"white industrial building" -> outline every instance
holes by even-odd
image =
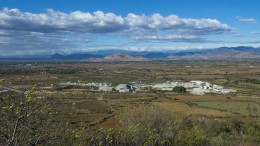
[[[105,84],[101,86],[100,86],[98,90],[100,91],[109,92],[113,90],[113,87],[106,84]]]
[[[119,84],[115,89],[116,90],[120,92],[120,93],[127,92],[135,92],[136,88],[134,85],[123,84]]]
[[[190,82],[187,82],[183,84],[183,87],[188,88],[193,88],[194,87],[194,83]]]
[[[205,95],[203,94],[208,93],[211,91],[206,89],[200,88],[193,88],[190,92],[191,94],[198,95]]]
[[[127,84],[120,84],[114,89],[120,92],[129,92],[129,89],[127,88]]]
[[[193,80],[189,82],[194,83],[195,86],[201,86],[202,83],[205,83],[203,81]]]
[[[218,85],[214,85],[216,84],[212,85],[212,88],[213,92],[220,93],[222,92],[224,88],[222,87],[224,86]]]
[[[122,93],[125,92],[148,91],[152,89],[156,90],[167,91],[173,91],[173,88],[177,86],[182,86],[186,88],[192,94],[199,95],[203,95],[210,92],[222,94],[236,92],[236,90],[230,89],[224,89],[224,87],[220,85],[211,84],[208,82],[201,81],[197,80],[194,80],[189,82],[177,81],[168,81],[164,83],[160,83],[151,85],[143,84],[144,83],[135,84],[134,82],[131,84],[120,84],[114,89]],[[113,90],[113,88],[111,84],[103,83],[93,83],[95,82],[89,83],[82,83],[78,81],[79,82],[68,82],[60,83],[60,85],[68,85],[83,86],[94,87],[98,87],[98,91],[100,91],[109,92]]]

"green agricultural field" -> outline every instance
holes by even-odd
[[[238,113],[244,115],[248,115],[253,116],[258,115],[259,117],[260,113],[260,105],[259,103],[255,103],[237,102],[193,102],[195,103],[200,107],[204,107],[212,109],[216,109],[230,112],[234,113]]]

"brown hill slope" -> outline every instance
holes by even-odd
[[[123,61],[121,62],[128,61],[147,61],[147,59],[142,57],[136,57],[128,55],[122,53],[118,53],[116,54],[110,55],[103,58],[94,58],[84,59],[84,61],[95,62],[119,62]]]

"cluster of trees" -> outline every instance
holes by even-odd
[[[177,86],[173,88],[173,91],[179,93],[186,93],[186,88],[182,86]]]

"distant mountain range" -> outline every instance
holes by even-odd
[[[101,50],[90,52],[83,53],[79,53],[64,55],[58,53],[48,56],[48,55],[28,56],[24,56],[0,57],[0,59],[5,60],[15,60],[15,59],[19,60],[26,59],[30,60],[34,59],[49,60],[80,60],[98,62],[124,61],[134,61],[157,60],[168,60],[191,59],[200,59],[215,60],[238,59],[260,59],[260,48],[256,48],[248,46],[241,46],[237,47],[222,47],[214,49],[193,49],[181,51],[172,50],[156,51],[145,51],[141,52],[125,50]]]
[[[184,52],[174,53],[168,56],[167,58],[170,59],[211,59],[209,60],[216,59],[260,59],[260,48],[248,47],[241,46],[239,47],[223,47],[215,49],[202,50],[198,51],[190,52]]]
[[[55,54],[51,56],[51,59],[74,59],[90,61],[98,62],[103,61],[116,61],[139,60],[153,60],[155,59],[166,60],[193,59],[209,59],[207,60],[218,59],[260,59],[260,48],[249,47],[245,46],[241,46],[237,47],[224,47],[213,49],[202,49],[198,50],[196,49],[192,50],[178,51],[166,51],[158,52],[160,51],[148,52],[149,51],[143,52],[130,51],[120,50],[101,50],[93,52],[89,52],[86,54],[73,54],[65,56],[63,56],[59,54]],[[118,54],[116,55],[113,54]]]

